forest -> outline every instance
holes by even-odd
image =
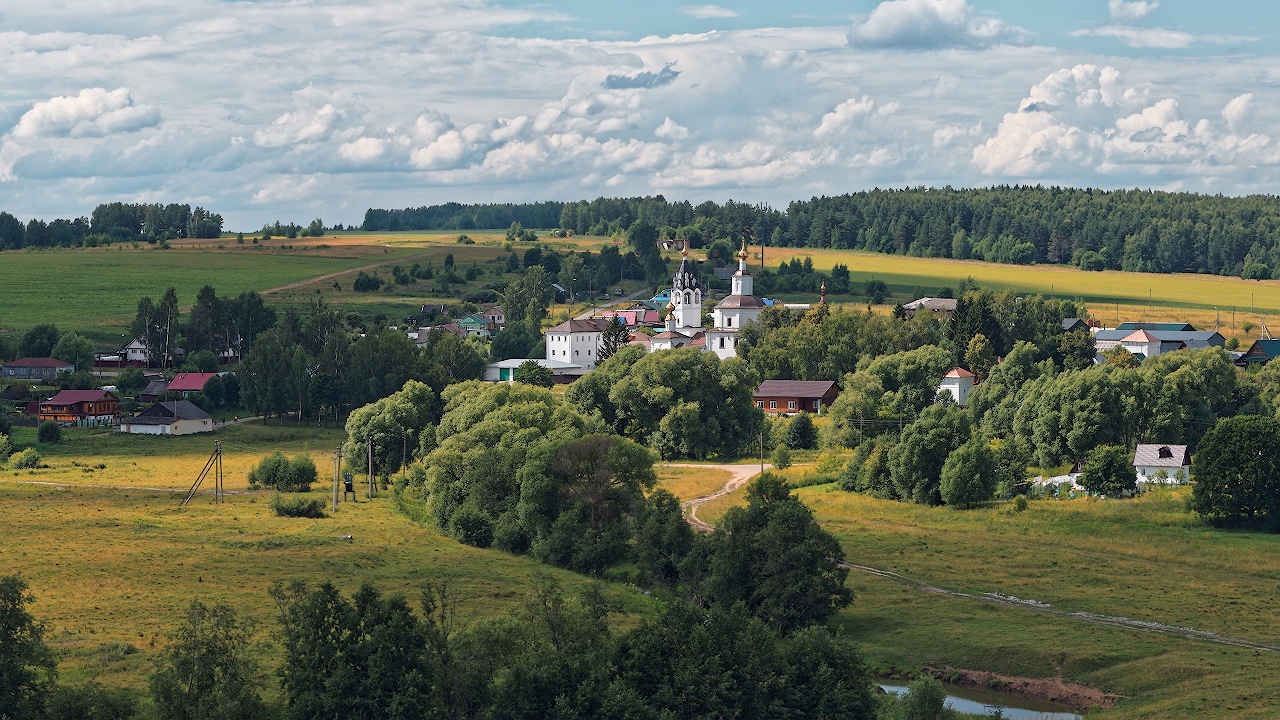
[[[1112,269],[1156,273],[1194,272],[1268,279],[1280,275],[1280,198],[1262,195],[1235,197],[1143,190],[1109,190],[1016,186],[969,189],[937,188],[878,189],[790,203],[785,212],[760,204],[669,201],[662,196],[519,205],[448,205],[367,212],[363,230],[502,228],[516,221],[527,227],[556,227],[579,234],[614,235],[638,221],[657,227],[662,237],[689,241],[694,248],[718,239],[737,239],[747,229],[754,240],[771,246],[858,249],[884,253],[1022,264],[1042,263],[1069,264],[1088,270]]]

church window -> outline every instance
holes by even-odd
[[[720,339],[719,337],[719,348],[724,350],[725,346],[725,338],[721,337]]]
[[[731,317],[727,317],[726,320],[726,327],[733,327],[733,318]]]
[[[686,291],[684,295],[684,303],[687,304],[691,303],[691,297],[690,293]]]

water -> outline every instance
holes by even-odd
[[[947,694],[946,704],[954,710],[968,714],[985,715],[998,708],[1005,718],[1012,720],[1081,720],[1081,715],[1063,706],[1005,693],[989,691],[951,685],[946,685]],[[900,695],[906,693],[909,688],[902,686],[879,684],[884,691]]]

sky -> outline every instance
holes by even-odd
[[[0,208],[25,219],[82,216],[101,202],[181,202],[223,213],[228,229],[251,231],[273,221],[359,224],[367,207],[407,207],[449,202],[516,202],[662,194],[670,200],[737,200],[785,208],[788,202],[879,187],[1031,184],[1272,194],[1280,177],[1280,3],[1251,0],[1083,0],[1073,3],[1019,0],[756,0],[715,4],[565,0],[530,3],[485,0],[45,0],[0,4]]]

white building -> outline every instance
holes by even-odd
[[[487,364],[485,369],[484,380],[488,382],[504,382],[511,383],[515,381],[515,372],[521,365],[532,360],[541,366],[550,370],[554,379],[563,377],[567,380],[573,377],[581,376],[584,372],[579,365],[542,359],[517,358],[505,360]]]
[[[761,300],[753,295],[753,278],[748,272],[746,260],[748,256],[745,245],[738,254],[739,262],[738,271],[731,277],[731,294],[722,299],[715,307],[712,314],[714,328],[706,332],[706,350],[715,353],[722,359],[737,356],[736,349],[742,327],[749,322],[756,320],[765,306]]]
[[[1140,355],[1145,358],[1154,357],[1161,354],[1161,340],[1151,333],[1144,329],[1140,329],[1121,339],[1120,344],[1133,355]]]
[[[1139,488],[1150,484],[1185,484],[1190,479],[1191,459],[1186,445],[1139,444],[1136,448],[1133,463]],[[1160,476],[1163,470],[1164,476]]]
[[[580,367],[582,373],[590,372],[596,367],[602,335],[609,321],[602,318],[592,318],[583,320],[575,319],[564,322],[546,331],[545,335],[546,357],[547,361],[576,365]]]
[[[958,405],[964,405],[968,397],[972,393],[976,376],[972,373],[957,366],[944,375],[938,387],[938,395],[947,390]]]
[[[189,401],[181,401],[155,403],[133,418],[121,421],[119,431],[132,434],[183,435],[213,431],[214,423],[211,415]]]

